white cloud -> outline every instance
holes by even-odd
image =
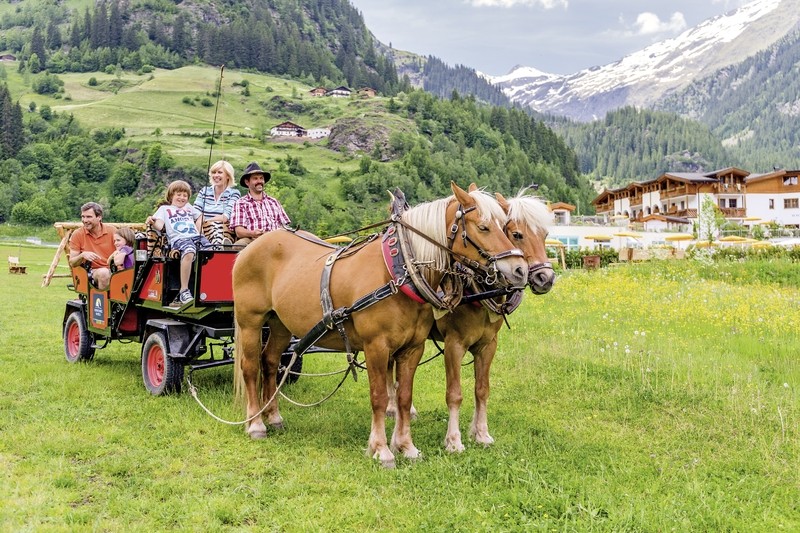
[[[636,21],[633,26],[633,33],[639,35],[649,35],[672,32],[670,33],[677,33],[683,30],[687,27],[687,23],[682,12],[677,12],[673,13],[668,21],[662,21],[656,14],[649,12],[643,12],[638,15]]]
[[[469,4],[476,7],[492,7],[511,8],[519,5],[524,6],[540,6],[545,9],[551,9],[564,6],[565,10],[568,6],[568,0],[464,0]]]

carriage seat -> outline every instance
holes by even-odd
[[[202,233],[212,244],[221,245],[227,244],[229,245],[237,239],[227,223],[216,221],[203,221],[202,226]]]
[[[147,251],[149,256],[154,258],[175,259],[180,259],[180,252],[177,250],[173,250],[170,248],[166,233],[148,226],[145,231],[145,236],[147,244]]]

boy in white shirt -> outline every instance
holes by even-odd
[[[187,182],[178,180],[169,184],[166,193],[166,199],[167,205],[161,205],[155,213],[147,218],[146,223],[158,230],[166,228],[167,236],[170,245],[173,250],[179,250],[181,254],[180,273],[180,291],[169,307],[181,307],[189,303],[194,299],[188,287],[193,261],[198,247],[202,248],[210,246],[210,242],[203,236],[199,227],[200,212],[189,203],[191,188]]]

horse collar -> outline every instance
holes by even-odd
[[[381,246],[384,261],[388,270],[399,290],[414,301],[421,304],[427,303],[423,296],[417,289],[413,283],[409,283],[405,261],[405,257],[401,250],[398,232],[397,231],[397,225],[391,224],[383,235]]]

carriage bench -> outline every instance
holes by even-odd
[[[23,266],[19,264],[19,258],[15,256],[8,256],[9,273],[14,274],[26,274],[27,266]]]

